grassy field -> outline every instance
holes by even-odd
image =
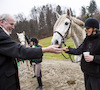
[[[61,55],[63,54],[59,54],[49,53],[44,53],[43,58],[44,59],[66,59]],[[47,47],[47,46],[51,45],[51,41],[52,37],[50,37],[43,39],[39,40],[39,42],[42,46],[43,44],[43,47]],[[74,47],[74,43],[73,43],[72,39],[70,39],[66,41],[66,45],[72,47]],[[69,58],[68,54],[63,52],[64,55],[69,59]],[[73,55],[70,56],[73,58]]]

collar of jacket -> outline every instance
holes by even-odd
[[[1,26],[0,26],[5,32],[8,36],[9,34],[6,29],[5,29]]]
[[[100,37],[100,31],[97,31],[96,34],[88,36],[85,36],[89,39],[93,39],[92,40]]]

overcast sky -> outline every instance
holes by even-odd
[[[31,9],[35,6],[39,7],[40,6],[49,4],[56,5],[60,5],[61,7],[65,7],[70,8],[71,6],[72,11],[75,11],[77,17],[78,15],[79,17],[81,10],[81,6],[89,6],[91,0],[0,0],[0,14],[7,13],[11,14],[12,15],[16,15],[20,13],[24,14],[27,18],[30,13]],[[100,10],[99,6],[100,7],[99,3],[100,5],[100,0],[95,0],[98,7]]]

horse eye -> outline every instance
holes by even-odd
[[[65,21],[65,25],[68,25],[67,21],[66,23]]]

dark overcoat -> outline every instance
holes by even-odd
[[[15,59],[18,58],[25,59],[23,60],[30,59],[28,60],[32,59],[41,58],[43,56],[42,49],[40,48],[34,48],[28,47],[26,48],[25,46],[21,45],[13,40],[10,36],[6,34],[4,30],[0,27],[0,90],[17,90],[17,86],[16,85],[18,82],[18,77],[17,70],[18,72],[16,61]]]

